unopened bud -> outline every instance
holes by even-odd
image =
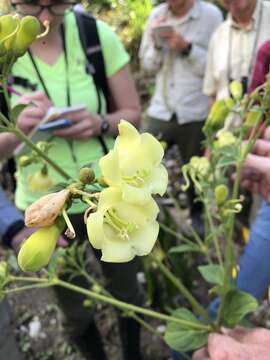
[[[28,179],[29,189],[34,192],[45,192],[49,190],[53,185],[53,181],[52,180],[49,176],[48,174],[45,174],[41,171],[39,171],[32,175],[29,175]]]
[[[56,245],[57,240],[58,240],[61,233],[61,229],[56,225],[45,227],[38,230],[34,233],[27,239],[23,243],[18,255],[18,263],[21,269],[25,272],[35,272],[40,271],[43,267],[47,266],[50,260]]]
[[[80,181],[84,184],[92,184],[95,180],[95,173],[93,169],[86,167],[80,169],[79,176]]]
[[[70,194],[70,190],[66,189],[62,189],[64,190],[58,192],[49,194],[42,197],[34,203],[27,208],[25,212],[25,222],[26,226],[31,227],[42,227],[52,225],[61,212],[69,198]]]
[[[231,82],[229,86],[230,92],[232,96],[236,101],[240,101],[242,99],[243,95],[243,86],[241,82],[235,80]]]
[[[31,164],[33,160],[32,157],[25,155],[24,155],[20,157],[18,163],[20,167],[25,167]]]
[[[226,185],[222,184],[218,185],[217,185],[214,192],[215,194],[215,199],[218,206],[220,206],[224,204],[228,197],[228,192],[229,194],[228,187]]]

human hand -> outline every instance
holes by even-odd
[[[207,348],[201,349],[194,353],[192,360],[265,360],[269,360],[270,335],[270,331],[262,328],[252,329],[237,328],[229,331],[225,329],[224,334],[210,334],[208,338],[208,343]]]
[[[183,51],[188,47],[189,43],[185,40],[183,36],[179,34],[174,31],[168,31],[170,32],[165,32],[158,35],[166,42],[167,47],[171,50],[173,50],[178,52],[182,52]]]
[[[241,185],[251,191],[259,194],[267,200],[270,201],[270,142],[262,139],[257,140],[253,149],[251,153],[247,157],[241,175]]]
[[[65,117],[73,122],[73,124],[63,129],[54,130],[53,135],[61,137],[73,139],[86,140],[92,137],[100,135],[101,117],[97,114],[93,114],[85,109],[81,109],[83,110],[74,111],[70,113],[65,113]]]
[[[29,105],[22,111],[17,120],[17,125],[25,134],[29,134],[36,125],[40,123],[40,122],[46,114],[48,110],[52,105],[51,101],[47,97],[45,93],[40,91],[29,93],[21,96],[16,104],[28,104],[33,103],[33,105]]]

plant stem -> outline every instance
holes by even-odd
[[[163,223],[159,223],[161,229],[162,229],[169,234],[174,236],[185,243],[189,245],[194,245],[194,242],[184,236],[183,235],[176,232],[168,227],[164,224]],[[197,243],[199,247],[200,248],[202,253],[205,253],[205,247],[203,243],[198,241],[198,239],[197,238]]]
[[[112,298],[108,297],[104,295],[93,292],[94,291],[87,290],[59,279],[55,279],[53,283],[54,285],[58,285],[85,295],[92,298],[103,302],[108,303],[118,308],[125,310],[143,314],[147,316],[155,318],[166,321],[174,322],[187,328],[187,329],[191,328],[195,329],[209,331],[209,326],[207,325],[194,323],[187,320],[178,318],[173,316],[166,315],[152,310],[147,309],[131,304]]]
[[[4,290],[4,293],[8,295],[9,294],[15,293],[27,290],[38,288],[47,288],[52,286],[53,285],[49,282],[45,283],[39,283],[41,284],[36,283],[31,285],[28,285],[11,289],[7,290]]]
[[[190,292],[184,285],[179,278],[176,277],[160,260],[155,258],[151,256],[152,261],[156,263],[162,272],[166,277],[166,278],[172,282],[172,283],[189,302],[192,306],[194,311],[199,315],[204,316],[202,317],[210,323],[211,323],[211,319],[207,311],[204,307],[200,305],[200,304]]]
[[[218,237],[216,235],[213,220],[211,214],[210,214],[208,206],[205,203],[205,209],[206,217],[207,217],[211,233],[212,233],[212,237],[216,252],[220,266],[223,268],[223,266],[224,266],[222,257],[221,250]]]
[[[73,180],[71,176],[57,164],[39,149],[21,130],[16,127],[11,131],[17,136],[18,139],[22,141],[26,144],[41,157],[57,172],[64,178],[67,180]]]

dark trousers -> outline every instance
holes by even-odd
[[[138,305],[142,305],[144,298],[143,293],[137,281],[137,272],[142,270],[138,257],[133,260],[127,263],[114,264],[100,261],[100,263],[105,279],[107,285],[106,288],[113,296],[120,300]],[[86,331],[93,319],[93,314],[91,310],[83,306],[84,296],[75,292],[56,286],[55,291],[61,306],[66,316],[67,322],[67,328],[66,329],[72,337],[77,337],[81,335]],[[86,227],[83,220],[83,214],[78,215],[72,215],[71,220],[76,230],[78,242],[87,241]],[[82,277],[77,277],[70,282],[82,287],[89,288],[89,283]],[[99,251],[94,251],[96,257],[99,259],[101,254]],[[63,276],[64,280],[67,280],[67,276]],[[91,246],[89,242],[89,247]]]
[[[203,156],[203,149],[201,143],[204,137],[202,130],[204,124],[204,120],[200,121],[195,121],[183,124],[178,124],[175,114],[170,121],[166,121],[153,118],[149,118],[147,125],[145,129],[157,137],[163,140],[170,146],[176,144],[178,147],[184,164],[185,163],[189,162],[190,158],[195,155],[199,156]],[[194,203],[194,197],[195,197],[193,188],[191,188],[188,193],[190,204],[191,214],[196,212],[201,211],[201,205],[197,203]]]
[[[3,360],[7,359],[10,360],[22,360],[23,358],[22,354],[20,354],[13,331],[11,320],[11,315],[9,306],[7,300],[2,300],[4,301],[0,301],[0,359]]]

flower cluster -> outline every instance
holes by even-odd
[[[148,133],[139,134],[135,127],[123,120],[119,124],[119,135],[116,140],[114,148],[99,161],[103,178],[109,187],[101,192],[96,213],[91,213],[87,220],[87,227],[89,239],[93,247],[102,251],[102,260],[108,262],[126,262],[131,260],[137,255],[141,256],[149,254],[153,247],[158,236],[159,226],[156,220],[158,212],[158,207],[152,197],[153,194],[163,195],[167,189],[168,177],[166,169],[161,163],[164,153],[163,147],[153,136]]]
[[[151,135],[147,133],[140,134],[130,123],[122,120],[119,126],[119,135],[116,140],[114,148],[99,161],[103,179],[107,186],[99,193],[93,193],[85,191],[85,187],[97,181],[91,168],[82,168],[79,175],[79,182],[71,184],[61,191],[45,195],[26,209],[25,216],[25,226],[39,228],[22,245],[18,257],[19,265],[23,271],[37,271],[48,264],[63,228],[62,215],[68,226],[67,234],[72,233],[71,239],[75,237],[75,232],[66,212],[67,208],[72,204],[73,200],[79,198],[91,206],[85,213],[89,214],[86,223],[89,240],[93,247],[102,251],[102,260],[109,262],[126,262],[131,260],[137,255],[147,255],[153,248],[159,232],[159,225],[156,220],[159,210],[158,206],[152,197],[153,194],[163,195],[166,191],[168,180],[167,171],[161,163],[164,153],[162,145]]]

